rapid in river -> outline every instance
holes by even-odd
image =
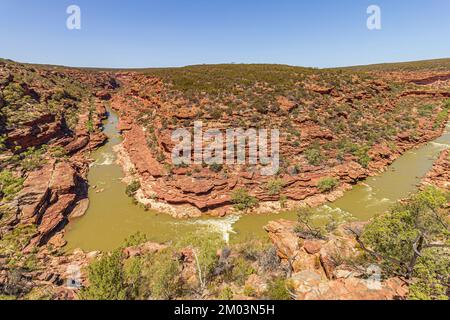
[[[218,233],[227,241],[240,241],[252,238],[266,236],[263,228],[269,221],[282,218],[296,220],[296,213],[290,212],[255,215],[230,216],[223,218],[205,218],[186,220],[177,220],[166,214],[144,209],[134,203],[125,193],[126,185],[121,181],[123,177],[122,168],[117,164],[113,147],[121,143],[122,139],[117,129],[118,119],[117,114],[110,110],[108,118],[104,126],[104,131],[110,140],[91,155],[95,161],[91,166],[88,178],[90,186],[89,194],[90,206],[85,216],[70,222],[66,229],[67,250],[78,248],[85,250],[111,250],[120,246],[126,238],[138,232],[145,233],[149,240],[160,242],[173,240],[187,233],[202,230],[206,234],[210,232]],[[441,151],[449,147],[450,141],[450,129],[448,124],[445,133],[434,141],[407,152],[394,162],[386,171],[375,177],[371,177],[360,183],[338,200],[313,210],[317,219],[332,215],[342,220],[367,220],[377,214],[385,212],[392,204],[417,190],[417,186],[421,179],[431,168]]]

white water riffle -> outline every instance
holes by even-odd
[[[205,226],[209,231],[221,234],[222,238],[227,244],[229,243],[231,234],[236,234],[233,228],[233,226],[241,217],[237,215],[232,215],[222,218],[218,218],[204,219],[193,221],[187,222],[194,225],[198,225]]]
[[[109,152],[104,152],[106,153],[102,153],[97,161],[90,166],[106,166],[111,165],[113,164],[115,160],[115,156],[114,154]]]

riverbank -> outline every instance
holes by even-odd
[[[119,127],[124,138],[119,154],[127,181],[139,181],[141,187],[137,194],[138,201],[147,206],[153,206],[158,210],[162,209],[177,218],[196,217],[203,215],[216,216],[235,215],[232,195],[234,191],[243,189],[258,201],[259,206],[248,208],[247,212],[262,213],[291,209],[304,204],[315,207],[338,199],[355,184],[368,177],[377,175],[407,151],[419,147],[441,135],[447,118],[446,96],[441,89],[449,79],[445,78],[418,84],[405,74],[405,81],[399,81],[399,74],[395,74],[397,90],[393,90],[388,84],[392,75],[382,75],[377,82],[364,79],[372,92],[352,94],[343,88],[324,90],[310,84],[303,84],[311,93],[311,99],[320,104],[323,114],[315,110],[317,120],[302,114],[301,119],[294,119],[300,115],[293,111],[300,106],[279,97],[277,104],[286,108],[278,117],[291,124],[281,135],[282,168],[276,177],[263,177],[258,174],[258,167],[246,166],[223,166],[216,172],[205,166],[178,167],[171,165],[171,152],[173,145],[170,138],[171,130],[177,128],[175,124],[190,127],[194,120],[204,120],[208,128],[216,127],[225,130],[227,125],[236,126],[237,118],[241,118],[240,123],[246,122],[249,113],[236,112],[224,113],[220,119],[197,115],[198,107],[188,110],[185,106],[188,101],[181,91],[177,93],[178,100],[172,97],[173,93],[166,82],[154,76],[137,73],[122,73],[117,76],[124,85],[124,89],[112,98],[111,105],[118,112],[120,119]],[[328,129],[323,127],[325,119],[337,126],[336,119],[345,122],[347,118],[353,117],[349,104],[359,116],[358,124],[344,124],[345,129],[336,129],[335,136]],[[384,101],[382,105],[376,104],[371,113],[361,106],[362,95],[369,100],[376,98]],[[346,110],[334,115],[329,114],[330,107],[322,100],[328,100],[339,111],[343,102],[348,104]],[[320,190],[319,185],[323,180],[335,180],[331,190]],[[365,145],[360,141],[362,136],[383,136]],[[269,191],[269,185],[279,185],[279,191]],[[421,89],[420,93],[405,89],[416,86]]]

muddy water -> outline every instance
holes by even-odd
[[[450,147],[450,122],[446,127],[444,134],[432,142],[426,144],[416,149],[406,152],[399,158],[384,172],[375,177],[371,177],[353,187],[353,189],[345,193],[343,197],[332,203],[328,203],[314,210],[314,218],[319,221],[323,221],[332,216],[342,221],[356,220],[357,221],[366,221],[375,215],[383,213],[399,200],[405,198],[410,194],[417,191],[417,187],[420,181],[432,167],[433,163],[438,157],[440,152]],[[273,219],[286,219],[295,220],[296,216],[294,212],[285,212],[277,214],[254,216],[244,216],[232,227],[239,238],[254,236],[264,236],[264,232],[261,228]]]
[[[96,161],[91,167],[88,179],[91,187],[89,192],[90,206],[85,216],[70,223],[66,231],[67,249],[81,248],[85,250],[111,250],[122,244],[124,239],[139,231],[147,234],[149,239],[160,242],[176,239],[186,233],[203,230],[205,234],[212,232],[218,233],[227,241],[240,241],[256,237],[265,237],[263,226],[272,220],[282,218],[295,220],[295,213],[289,212],[276,214],[231,216],[224,218],[208,218],[188,220],[176,220],[165,214],[145,210],[134,204],[125,194],[125,185],[121,181],[123,174],[120,166],[115,163],[116,158],[112,148],[122,141],[117,129],[117,114],[111,112],[103,130],[110,139],[107,144],[95,152],[92,156]],[[387,171],[376,177],[370,178],[359,184],[337,201],[315,209],[314,217],[320,220],[332,215],[343,220],[366,220],[376,214],[383,212],[398,200],[415,191],[420,180],[432,166],[434,161],[442,150],[450,146],[450,131],[448,125],[445,134],[434,141],[414,150],[407,152],[391,165]]]
[[[121,181],[123,174],[121,167],[116,162],[116,158],[113,147],[122,141],[117,129],[118,119],[114,112],[110,112],[109,117],[104,126],[104,132],[109,138],[108,143],[92,154],[92,158],[96,160],[91,166],[88,178],[90,186],[89,194],[90,206],[85,216],[69,223],[66,229],[67,250],[78,248],[85,250],[111,250],[121,245],[125,239],[139,231],[145,233],[151,241],[164,242],[176,239],[181,235],[200,229],[208,230],[222,234],[226,239],[230,233],[232,225],[236,218],[230,217],[224,220],[214,219],[203,219],[184,221],[173,219],[169,215],[151,211],[146,211],[142,208],[132,203],[131,199],[125,195],[126,185]]]

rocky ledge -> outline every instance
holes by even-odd
[[[442,105],[446,96],[440,93],[450,85],[447,73],[417,73],[411,77],[406,73],[376,75],[379,79],[366,82],[361,79],[354,79],[355,83],[365,83],[366,87],[359,87],[358,91],[352,91],[347,88],[322,88],[314,84],[316,77],[302,84],[313,97],[308,101],[295,102],[283,96],[278,96],[276,102],[282,111],[274,116],[273,121],[283,128],[283,122],[293,123],[291,128],[299,137],[295,147],[291,141],[282,134],[280,151],[283,163],[288,163],[275,178],[262,176],[258,167],[246,166],[225,166],[215,169],[205,165],[173,166],[171,162],[171,151],[174,145],[171,139],[171,130],[177,126],[192,128],[193,121],[203,121],[206,130],[210,128],[226,129],[228,125],[235,128],[237,122],[246,122],[252,113],[223,113],[219,119],[206,115],[203,109],[215,103],[205,98],[194,104],[180,93],[168,98],[168,84],[160,78],[146,74],[128,72],[115,74],[123,87],[112,95],[111,105],[119,114],[120,119],[119,128],[123,134],[124,142],[117,149],[127,182],[140,181],[141,188],[136,194],[136,198],[147,207],[166,212],[177,218],[196,217],[206,214],[218,216],[234,213],[232,193],[240,189],[247,190],[251,196],[258,200],[259,206],[249,211],[260,213],[289,209],[305,204],[315,207],[338,198],[355,183],[367,177],[378,174],[406,151],[432,140],[442,134],[446,122],[433,116],[420,116],[425,113],[416,106],[405,112],[417,114],[416,129],[401,125],[389,139],[380,140],[358,156],[358,152],[341,155],[332,146],[341,142],[359,139],[360,133],[334,133],[319,119],[314,120],[305,114],[294,120],[291,112],[314,105],[318,118],[334,104],[338,110],[343,103],[355,106],[364,100],[383,99],[384,103],[373,106],[382,115],[396,116],[398,106],[426,103]],[[311,165],[305,158],[305,152],[310,152],[312,143],[327,152],[328,161]],[[405,90],[393,91],[388,83],[396,80],[402,85],[409,86],[413,83],[419,90]],[[350,111],[336,111],[333,120],[347,122],[351,115]],[[320,183],[325,179],[334,179],[337,184],[329,190],[321,190]],[[361,115],[358,122],[379,121],[371,115]],[[270,183],[277,183],[280,190],[274,191],[269,188]],[[424,98],[419,94],[420,89],[428,93]]]
[[[341,225],[335,233],[328,236],[327,240],[302,239],[295,231],[296,222],[283,220],[270,222],[265,228],[270,239],[277,249],[278,255],[291,271],[291,279],[294,289],[293,293],[298,300],[383,300],[404,299],[409,292],[406,283],[399,278],[391,278],[378,283],[364,277],[367,272],[345,262],[354,260],[360,253],[358,245],[351,233],[347,229],[363,228],[363,223]]]

